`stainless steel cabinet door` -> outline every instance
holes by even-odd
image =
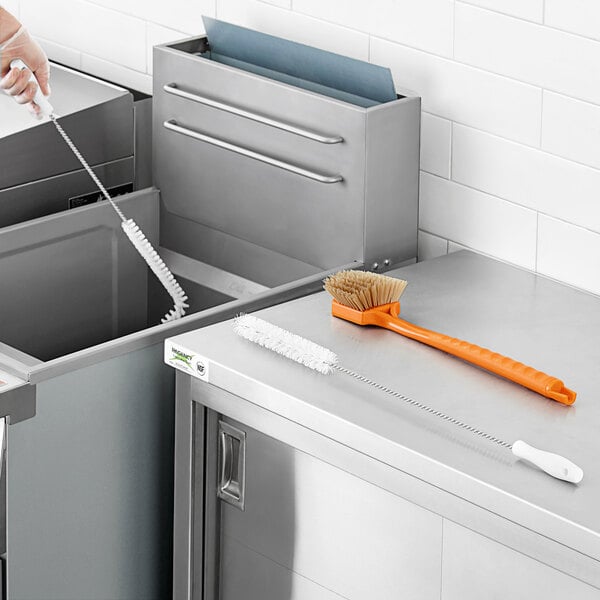
[[[442,591],[442,600],[531,600],[537,599],[550,600],[598,600],[600,594],[599,590],[563,573],[472,531],[448,521],[444,521]]]
[[[226,421],[246,433],[245,492],[245,507],[243,511],[224,502],[221,506],[221,541],[220,596],[222,600],[244,598],[248,600],[298,600],[306,598],[329,600],[340,596],[351,599],[377,598],[381,600],[402,598],[439,600],[441,564],[441,518],[392,494],[296,449],[228,419]]]

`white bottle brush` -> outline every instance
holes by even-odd
[[[325,375],[337,372],[345,374],[424,411],[483,438],[502,447],[507,450],[511,450],[514,455],[533,464],[553,477],[573,483],[579,483],[583,478],[583,472],[581,468],[562,456],[535,448],[521,440],[510,443],[428,406],[340,365],[336,354],[330,350],[304,338],[251,315],[242,315],[233,320],[234,331],[242,337],[252,342]]]
[[[161,258],[133,219],[127,219],[111,197],[101,182],[58,121],[54,111],[53,107],[41,91],[39,84],[33,101],[40,107],[42,115],[49,117],[62,137],[105,197],[109,202],[122,221],[121,225],[123,230],[135,248],[156,276],[173,300],[174,306],[162,319],[162,323],[182,318],[185,314],[185,310],[188,306],[186,294]],[[13,60],[10,66],[22,69],[27,67],[21,60]],[[38,84],[33,73],[30,79]]]

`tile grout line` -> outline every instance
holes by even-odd
[[[540,108],[540,124],[539,145],[539,149],[543,152],[543,134],[544,112],[544,103],[545,91],[542,87],[541,91]]]
[[[456,34],[456,0],[454,0],[453,6],[452,17],[452,59],[455,60],[455,56]]]
[[[453,152],[454,130],[455,125],[454,121],[450,121],[450,128],[449,151],[449,165],[448,163],[449,178],[452,182],[453,178]]]
[[[145,20],[145,64],[145,73],[150,75],[149,71],[148,54],[149,32],[149,22]]]
[[[540,212],[538,211],[537,210],[536,221],[535,245],[535,271],[537,274],[538,270],[538,262],[539,240],[539,228]]]
[[[509,143],[517,145],[523,148],[535,151],[564,161],[576,165],[595,171],[600,171],[600,165],[597,167],[555,153],[535,145],[532,145],[506,137],[490,131],[469,125],[463,122],[455,121],[451,121],[456,125],[505,141]],[[428,111],[424,111],[442,119],[451,120],[447,118]]]
[[[448,179],[437,174],[421,169],[420,170],[421,174],[436,178],[444,182],[452,184],[472,191],[480,193],[523,210],[537,214],[543,217],[549,218],[579,229],[600,237],[600,230],[595,230],[582,225],[543,211],[538,209],[529,207],[512,200],[502,197],[485,190],[457,181]],[[444,237],[436,234],[439,237]]]
[[[546,24],[546,0],[542,0],[542,22],[545,26]]]
[[[526,23],[532,25],[555,31],[575,37],[595,42],[600,43],[600,37],[596,38],[589,35],[584,34],[565,29],[555,25],[551,25],[546,22],[546,16],[545,12],[546,0],[543,0],[543,8],[542,21],[538,21],[512,14],[502,12],[498,10],[487,7],[480,6],[472,3],[466,0],[455,0],[455,2],[471,7],[476,10],[484,11]]]

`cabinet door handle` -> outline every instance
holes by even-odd
[[[195,93],[189,92],[182,89],[175,83],[171,83],[163,85],[163,90],[170,94],[196,102],[239,116],[306,138],[324,144],[337,144],[343,142],[342,136],[329,136],[282,121],[277,120],[251,111]]]
[[[213,145],[259,161],[302,176],[318,182],[327,184],[336,183],[343,181],[342,175],[328,175],[315,172],[293,164],[254,151],[244,147],[233,144],[212,136],[179,125],[174,119],[163,122],[164,127],[170,130],[187,136]]]
[[[219,479],[217,489],[218,497],[244,511],[245,497],[245,455],[246,433],[222,421],[218,422],[218,438],[219,442],[218,455],[218,465]]]

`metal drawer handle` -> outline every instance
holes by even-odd
[[[276,128],[325,144],[335,144],[343,142],[342,136],[328,136],[281,121],[274,119],[219,101],[194,93],[188,92],[181,89],[176,84],[172,83],[163,85],[164,92],[200,103],[232,114],[256,121],[263,124]]]
[[[342,175],[326,175],[311,171],[303,168],[254,151],[196,131],[179,125],[176,121],[171,119],[164,122],[163,124],[165,128],[190,137],[216,146],[262,162],[285,170],[308,178],[318,182],[327,184],[336,183],[343,181]]]

